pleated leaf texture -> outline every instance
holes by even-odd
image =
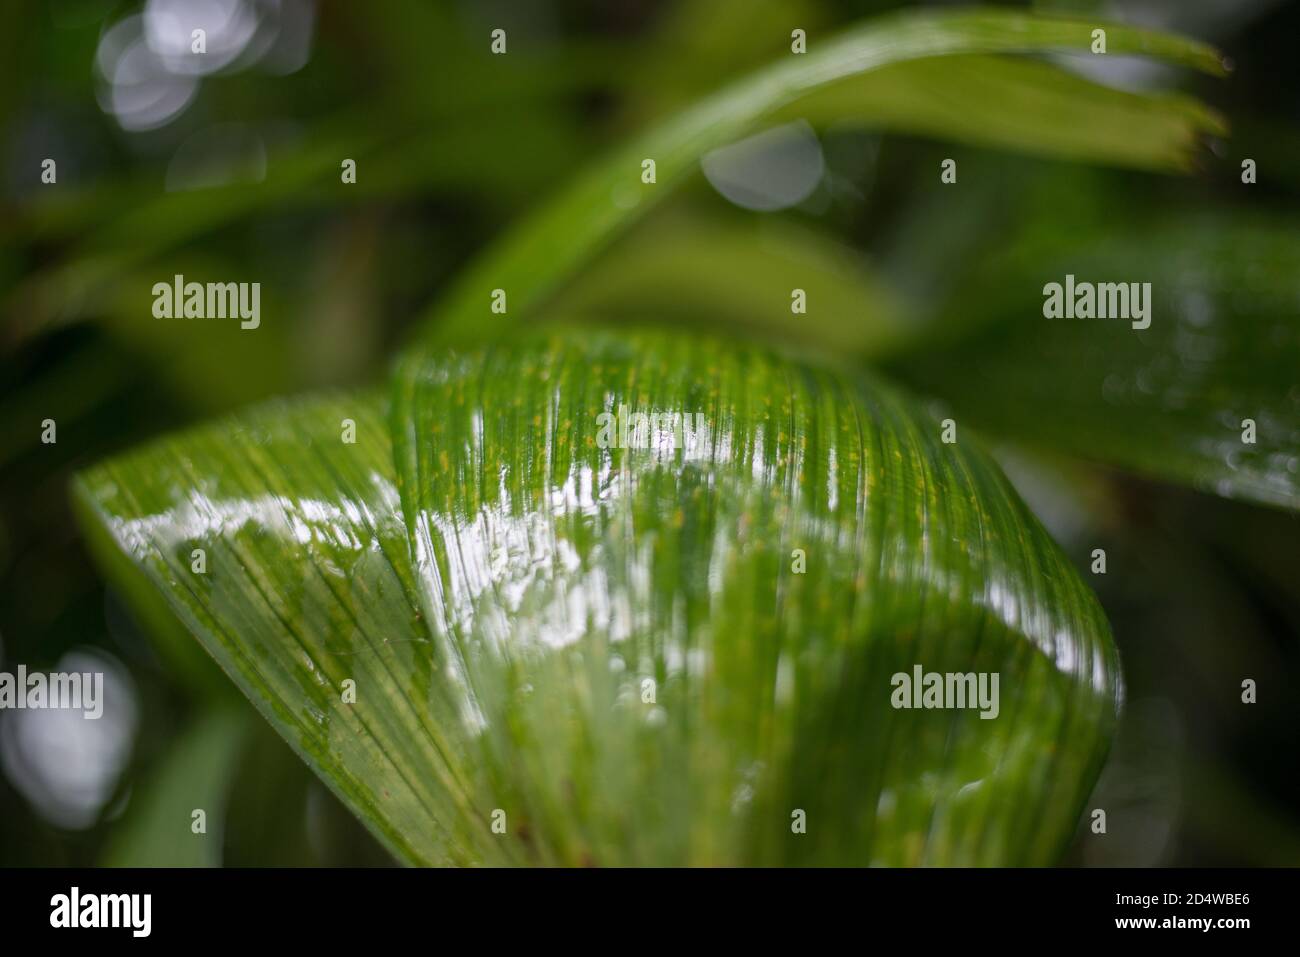
[[[398,364],[391,391],[272,402],[150,445],[82,473],[75,492],[94,546],[135,606],[156,617],[164,603],[289,742],[401,861],[419,865],[996,865],[1053,863],[1071,838],[1105,757],[1122,695],[1117,655],[1098,601],[972,436],[944,443],[940,424],[889,385],[753,347],[683,336],[582,331],[468,351],[412,352]],[[998,676],[996,707],[899,707],[898,674],[912,675],[922,672]]]

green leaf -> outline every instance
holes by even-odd
[[[133,579],[142,573],[162,595],[177,617],[296,750],[396,855],[407,860],[430,860],[434,809],[423,773],[434,764],[435,729],[422,724],[430,714],[397,706],[403,697],[424,700],[432,664],[412,589],[405,530],[400,521],[382,402],[373,394],[272,402],[104,463],[81,475],[74,486],[83,519],[107,533],[118,547],[106,570],[134,596]],[[358,688],[359,707],[342,704],[343,681],[351,679]],[[355,424],[355,445],[342,442],[345,419]]]
[[[1052,862],[1070,837],[1105,754],[1120,695],[1118,661],[1099,604],[992,463],[966,434],[945,445],[936,424],[888,386],[748,348],[689,338],[584,333],[486,350],[409,356],[396,373],[388,430],[377,398],[338,396],[261,407],[96,467],[82,477],[78,491],[120,548],[119,564],[144,570],[189,628],[273,724],[401,860],[423,864],[1010,864]],[[999,674],[998,712],[893,708],[893,675],[924,671]],[[602,448],[601,412],[691,413],[680,448],[660,429],[651,448]],[[340,441],[341,419],[356,421],[356,444]],[[206,574],[192,572],[192,549],[206,549]],[[804,812],[807,833],[791,832],[794,812]],[[344,702],[345,679],[356,681],[356,703]]]
[[[856,123],[1048,157],[1160,171],[1192,169],[1199,137],[1228,132],[1221,117],[1197,100],[1177,94],[1133,93],[1098,85],[1048,62],[1004,56],[954,55],[903,61],[884,66],[866,78],[856,76],[832,83],[779,112],[776,118],[799,117],[819,125]]]
[[[1223,219],[1212,215],[1155,227],[1115,229],[1047,240],[1035,232],[980,267],[977,280],[958,293],[949,344],[920,353],[899,366],[898,373],[917,387],[949,401],[963,419],[995,433],[1223,496],[1292,509],[1300,508],[1300,331],[1294,317],[1300,294],[1300,248],[1291,223],[1249,219]],[[1150,282],[1150,328],[1138,329],[1127,319],[1048,319],[1043,315],[1046,283],[1065,283],[1068,274],[1080,282]],[[1254,422],[1254,442],[1244,441],[1246,419]]]
[[[230,782],[240,749],[249,731],[248,713],[223,706],[206,712],[178,736],[160,766],[137,787],[123,823],[112,832],[103,859],[104,866],[127,867],[192,867],[219,866],[222,861],[222,824]],[[204,811],[204,833],[193,832],[193,811]]]
[[[742,216],[727,219],[666,210],[606,251],[564,290],[546,315],[600,325],[629,323],[702,327],[830,355],[883,355],[902,349],[910,340],[918,325],[886,282],[856,250],[825,235],[777,218]],[[804,288],[813,304],[810,315],[791,313],[791,289]]]
[[[825,40],[812,39],[808,54],[792,54],[670,118],[591,167],[570,186],[531,215],[470,269],[426,320],[423,341],[473,342],[509,327],[509,318],[533,311],[568,281],[587,260],[685,179],[705,154],[806,106],[811,115],[839,117],[846,108],[852,119],[1065,156],[1158,168],[1185,168],[1198,136],[1223,130],[1222,122],[1209,110],[1189,100],[1118,93],[1074,78],[1048,78],[1048,68],[1038,65],[981,69],[985,55],[1090,49],[1092,29],[1105,26],[1109,55],[1140,54],[1221,75],[1225,67],[1217,55],[1201,43],[1128,26],[1004,11],[916,12],[877,19]],[[493,314],[488,306],[493,289],[507,290],[509,314]],[[656,183],[642,184],[642,161],[655,160]],[[928,67],[900,68],[901,64],[938,58]],[[1038,94],[1019,88],[1027,79],[1043,86]],[[1089,136],[1080,135],[1086,119]]]

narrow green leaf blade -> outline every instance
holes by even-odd
[[[714,218],[667,209],[605,252],[566,288],[544,314],[549,322],[578,321],[601,326],[624,324],[702,328],[829,355],[880,355],[903,350],[920,327],[902,300],[866,258],[845,243],[779,219],[754,217]],[[814,316],[791,313],[790,290],[804,287],[816,304]]]
[[[1228,132],[1220,115],[1197,100],[1180,94],[1136,93],[1099,85],[1049,62],[1003,55],[953,55],[895,62],[865,76],[855,76],[827,85],[778,113],[775,118],[798,117],[818,125],[853,123],[1048,157],[1158,171],[1187,171],[1192,167],[1199,139]]]
[[[980,100],[977,105],[956,94],[965,109],[921,105],[938,80],[944,90],[971,79],[971,56],[1060,50],[1089,51],[1095,27],[1106,28],[1108,54],[1140,54],[1219,75],[1225,68],[1214,50],[1192,40],[1127,26],[1008,11],[975,10],[911,13],[873,20],[760,70],[662,123],[592,166],[569,187],[532,214],[467,271],[425,322],[422,342],[474,343],[508,327],[509,319],[536,309],[614,236],[631,225],[694,170],[705,153],[729,143],[819,94],[831,98],[819,108],[814,97],[808,104],[814,115],[850,101],[849,116],[964,137],[1021,148],[1031,144],[1059,154],[1153,167],[1183,168],[1197,135],[1222,129],[1222,123],[1209,111],[1186,100],[1145,99],[1145,113],[1167,110],[1165,122],[1134,123],[1135,99],[1081,81],[1063,80],[1047,87],[1040,101],[1023,93],[1011,101]],[[1045,124],[1042,139],[1035,139],[1034,122],[1001,119],[1010,102],[1040,114],[1045,103],[1058,112],[1064,105],[1063,93],[1088,112],[1093,125],[1114,122],[1116,127],[1088,140],[1062,136],[1059,117]],[[945,80],[933,70],[888,72],[887,68],[912,61],[953,57],[952,75]],[[508,314],[497,314],[488,308],[495,289],[507,292]],[[642,162],[655,160],[655,183],[642,183]],[[1017,87],[1024,75],[998,76],[996,83]],[[886,95],[870,98],[871,85],[881,76]],[[1026,68],[1039,81],[1042,69]],[[902,111],[898,104],[909,102],[916,108]]]
[[[249,730],[250,713],[222,705],[202,714],[178,736],[158,767],[136,787],[124,821],[113,831],[102,860],[105,867],[213,867],[222,864],[223,819],[230,785],[238,755]],[[196,833],[194,811],[203,811],[203,829]]]

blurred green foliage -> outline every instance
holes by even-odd
[[[128,132],[107,111],[93,64],[105,30],[142,9],[139,3],[31,0],[9,13],[0,48],[0,666],[51,667],[70,648],[99,648],[129,672],[140,716],[126,767],[88,828],[60,827],[8,774],[0,776],[0,864],[181,861],[181,849],[149,829],[174,780],[234,780],[222,821],[224,863],[383,863],[388,857],[262,721],[225,717],[252,713],[179,635],[173,647],[133,619],[92,568],[66,499],[71,472],[139,441],[269,395],[373,382],[473,258],[607,151],[787,50],[793,25],[815,37],[905,4],[847,0],[644,0],[615,4],[561,0],[516,5],[399,2],[315,4],[307,63],[287,75],[240,64],[202,81],[190,105],[157,129]],[[1130,706],[1094,805],[1127,809],[1103,841],[1081,832],[1070,859],[1084,864],[1275,864],[1300,860],[1300,781],[1290,756],[1300,712],[1300,534],[1295,513],[1215,498],[1216,481],[1178,463],[1191,440],[1140,404],[1133,418],[1072,397],[1037,343],[1000,324],[1036,305],[1019,282],[1055,278],[1077,249],[1134,262],[1145,253],[1169,280],[1199,291],[1206,266],[1181,267],[1169,251],[1206,236],[1226,351],[1242,360],[1221,383],[1230,396],[1253,384],[1289,399],[1297,381],[1293,262],[1300,191],[1300,79],[1289,44],[1300,26],[1297,3],[1136,0],[1104,5],[1108,17],[1183,31],[1225,49],[1236,67],[1230,80],[1116,68],[1112,81],[1194,93],[1228,118],[1231,135],[1197,144],[1198,170],[1189,178],[1008,154],[989,141],[937,142],[923,123],[888,135],[855,123],[822,131],[826,176],[808,200],[779,213],[739,212],[697,174],[554,299],[554,317],[712,324],[826,356],[891,356],[895,374],[960,409],[971,402],[1025,497],[1084,570],[1094,546],[1108,549],[1109,574],[1094,578],[1125,663]],[[196,327],[148,322],[151,285],[177,273],[260,280],[268,322],[252,337],[225,323]],[[166,188],[187,141],[222,123],[250,131],[265,151],[264,176],[203,188]],[[797,329],[781,311],[765,315],[754,291],[814,268],[826,292]],[[1071,416],[1055,432],[1024,412],[1058,403]],[[491,59],[486,35],[497,24],[510,28],[510,56]],[[943,158],[959,158],[960,191],[937,185]],[[40,159],[59,156],[58,187],[39,184]],[[1240,705],[1240,677],[1259,680],[1260,704]],[[1054,2],[1039,7],[1095,15],[1102,3]],[[357,159],[357,185],[339,184],[340,158]],[[39,443],[41,419],[58,420],[58,445]],[[1241,158],[1258,160],[1259,183],[1240,184]],[[1294,483],[1257,497],[1294,506]],[[1286,341],[1251,339],[1261,317]],[[14,749],[8,715],[0,714],[0,747]],[[950,349],[921,357],[910,342]],[[1279,429],[1300,428],[1283,404]]]

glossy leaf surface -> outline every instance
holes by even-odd
[[[1116,654],[1097,602],[990,461],[966,440],[943,444],[938,426],[889,389],[754,350],[702,340],[588,335],[461,354],[409,357],[397,374],[392,412],[397,468],[376,399],[340,397],[265,406],[104,464],[83,476],[81,492],[131,568],[142,569],[194,634],[291,743],[401,858],[418,863],[1048,863],[1071,834],[1105,751],[1119,695]],[[924,671],[999,674],[998,711],[895,709],[893,674]],[[680,439],[658,430],[600,435],[601,412],[689,414]],[[342,420],[356,422],[356,443],[343,441]],[[808,832],[792,833],[794,812],[803,811]],[[194,572],[195,548],[206,553],[206,572]]]

